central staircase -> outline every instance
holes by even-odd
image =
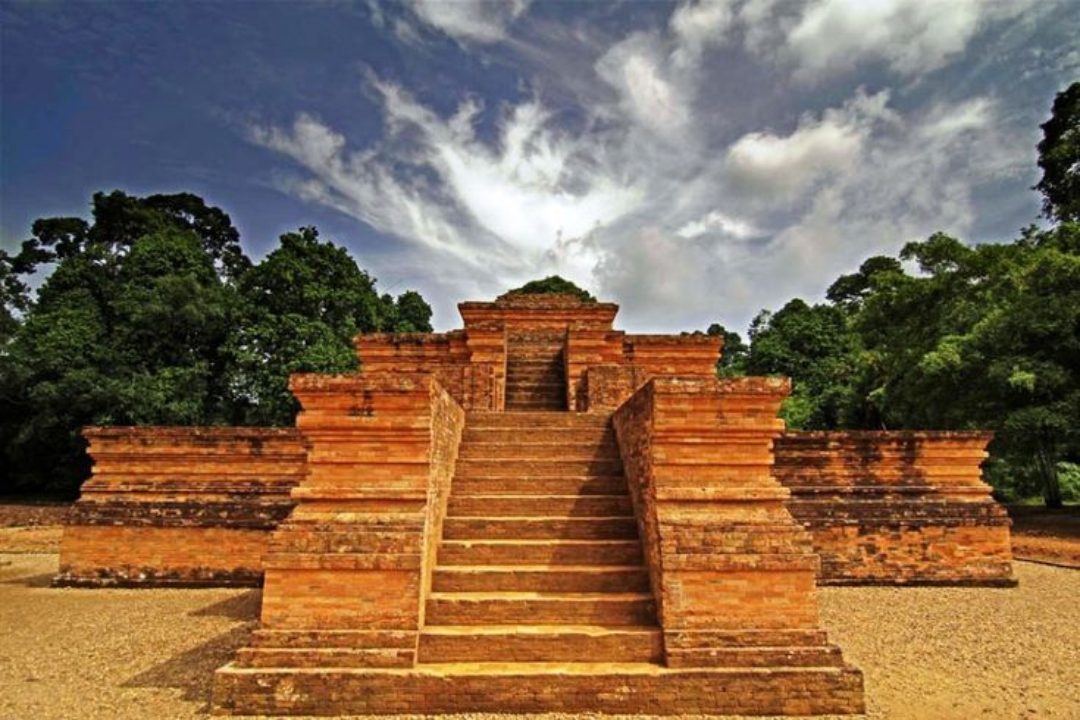
[[[636,523],[614,436],[608,418],[582,414],[542,412],[472,413],[467,419],[419,646],[418,663],[648,663],[662,660],[661,638]]]
[[[507,367],[505,408],[509,411],[558,411],[567,409],[564,346],[563,333],[533,333],[510,335],[507,345]]]

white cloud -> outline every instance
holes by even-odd
[[[740,240],[761,236],[762,232],[753,225],[745,220],[733,217],[716,210],[712,210],[704,216],[698,219],[687,223],[676,231],[676,235],[689,239],[696,238],[712,231]]]
[[[888,93],[884,91],[873,96],[865,96],[861,92],[841,108],[826,111],[820,120],[804,115],[795,131],[785,137],[768,132],[756,132],[745,135],[731,146],[727,155],[728,173],[736,188],[751,193],[766,194],[772,199],[792,199],[820,180],[855,169],[875,122],[887,116]]]
[[[596,64],[597,75],[615,90],[619,98],[620,109],[631,121],[660,135],[672,135],[684,131],[690,120],[689,100],[683,89],[671,79],[663,41],[656,35],[634,34],[609,49]]]
[[[704,50],[711,46],[722,44],[727,38],[733,19],[732,4],[731,0],[700,0],[693,2],[685,2],[677,8],[670,19],[669,26],[677,41],[677,47],[673,55],[673,60],[677,65],[686,66],[696,63]]]
[[[799,268],[799,281],[790,286],[789,294],[819,295],[829,280],[857,266],[868,254],[895,252],[904,241],[921,239],[940,229],[964,237],[975,221],[974,189],[1004,174],[1014,173],[1027,162],[1026,149],[1010,142],[999,126],[995,104],[988,98],[979,97],[954,103],[940,103],[910,117],[885,125],[870,139],[852,170],[833,182],[824,185],[807,196],[808,206],[775,234],[765,257],[767,265],[776,268]]]
[[[251,138],[296,162],[300,175],[280,181],[283,190],[354,216],[384,233],[407,240],[393,261],[402,273],[422,274],[433,298],[445,301],[486,297],[514,283],[557,272],[623,305],[620,325],[636,331],[703,328],[715,320],[737,328],[763,307],[776,307],[794,295],[817,297],[838,273],[852,270],[869,254],[897,251],[903,243],[941,229],[964,235],[976,221],[976,192],[1031,165],[1031,138],[1016,134],[994,92],[946,87],[920,95],[908,88],[863,92],[860,83],[881,87],[880,62],[895,76],[912,77],[964,57],[981,27],[1008,12],[998,4],[959,0],[938,10],[942,26],[954,29],[950,39],[920,21],[926,9],[911,0],[880,0],[873,9],[888,27],[866,30],[875,40],[865,42],[853,20],[872,11],[831,0],[736,0],[680,5],[663,24],[610,37],[591,27],[553,29],[547,20],[522,19],[506,52],[520,54],[525,99],[492,107],[464,91],[454,112],[442,112],[396,83],[368,78],[386,121],[381,141],[355,148],[341,133],[307,114],[286,128],[255,128]],[[834,79],[827,91],[836,99],[820,110],[821,91],[798,81]],[[770,82],[751,92],[739,90],[747,67]],[[461,43],[476,43],[497,33],[456,28]],[[452,312],[437,314],[452,325]]]
[[[815,82],[829,76],[854,74],[863,63],[880,62],[899,77],[914,78],[938,70],[961,56],[975,37],[988,26],[1015,18],[1034,5],[1034,0],[951,0],[944,2],[933,0],[810,0],[782,2],[775,0],[748,0],[737,10],[737,23],[743,28],[745,48],[757,55],[785,63],[791,68],[795,81]]]
[[[505,38],[507,27],[526,12],[532,0],[413,0],[411,7],[419,20],[462,43],[474,43],[487,44],[499,42]]]
[[[301,115],[289,130],[256,127],[251,133],[254,141],[290,157],[313,174],[308,180],[288,180],[281,184],[286,191],[353,215],[379,230],[448,254],[477,267],[493,264],[510,277],[554,263],[564,266],[596,263],[588,247],[571,242],[625,215],[639,199],[637,191],[592,168],[575,141],[549,130],[550,115],[536,99],[507,109],[500,118],[497,148],[479,141],[473,125],[482,108],[476,101],[464,101],[453,116],[443,119],[395,84],[374,81],[386,114],[388,136],[380,146],[350,151],[344,137],[311,116]]]

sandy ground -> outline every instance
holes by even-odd
[[[825,623],[849,660],[865,671],[870,718],[1080,718],[1080,571],[1018,562],[1016,572],[1021,585],[1013,589],[887,588],[823,588],[820,594]],[[255,590],[90,590],[49,588],[48,583],[58,560],[51,554],[0,554],[0,718],[182,718],[206,716],[213,669],[227,662],[255,623],[260,594]]]
[[[0,552],[33,553],[58,552],[62,533],[62,523],[71,504],[55,502],[0,502]]]

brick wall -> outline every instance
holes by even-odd
[[[980,474],[990,434],[975,432],[792,432],[777,440],[775,476],[793,493],[788,506],[793,515],[808,528],[822,560],[820,580],[827,583],[937,584],[1012,584],[1009,521],[1004,509],[994,502]]]
[[[306,657],[318,650],[322,662],[332,662],[336,653],[358,667],[408,667],[414,664],[425,591],[428,587],[465,413],[440,385],[428,375],[293,375],[290,386],[303,408],[296,421],[309,446],[307,475],[292,494],[297,506],[275,533],[264,562],[266,570],[260,632],[254,646],[241,653],[240,662],[256,663],[270,656],[289,666],[303,666]]]
[[[294,505],[288,493],[300,480],[304,470],[306,448],[295,429],[115,427],[84,430],[94,463],[93,476],[83,485],[81,497],[69,513],[62,539],[58,584],[91,585],[191,585],[258,584],[262,574],[261,558],[271,532]]]
[[[806,532],[794,521],[784,504],[789,494],[772,475],[772,441],[784,431],[776,411],[791,387],[788,380],[752,378],[725,380],[656,378],[648,382],[614,414],[614,424],[643,540],[664,639],[666,663],[672,667],[721,666],[747,662],[782,668],[796,657],[820,667],[845,667],[837,649],[826,644],[818,620],[815,578],[818,561]]]

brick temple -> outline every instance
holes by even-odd
[[[294,374],[290,387],[302,406],[295,428],[93,428],[86,431],[95,465],[65,529],[58,583],[73,585],[259,585],[263,587],[260,628],[215,679],[214,706],[222,714],[370,714],[493,711],[682,714],[838,714],[863,712],[863,677],[828,639],[818,617],[816,587],[825,583],[1011,585],[1009,522],[980,477],[989,434],[974,432],[786,432],[776,413],[791,387],[786,378],[716,378],[721,339],[702,335],[633,335],[612,329],[618,306],[561,295],[512,295],[459,305],[464,328],[443,334],[365,335],[356,339],[362,372],[345,375]]]

